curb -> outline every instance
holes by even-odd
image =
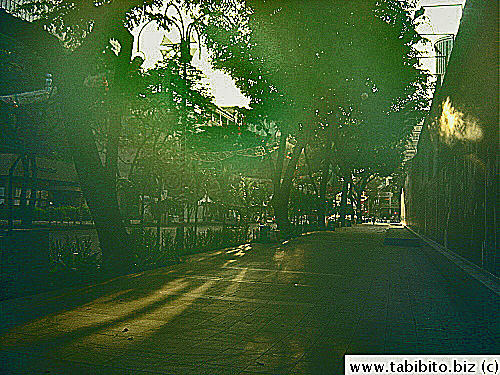
[[[404,226],[421,240],[437,251],[469,275],[480,282],[495,293],[500,296],[500,278],[492,274],[466,259],[436,242],[424,236],[407,226]]]

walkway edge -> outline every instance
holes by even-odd
[[[405,224],[405,227],[427,244],[438,251],[438,252],[451,261],[469,275],[480,282],[495,293],[500,296],[500,278],[492,274],[466,259],[436,242],[417,232]]]

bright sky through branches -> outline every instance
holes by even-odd
[[[421,34],[452,34],[456,35],[463,8],[459,6],[434,6],[436,5],[465,4],[465,0],[420,0],[417,5],[416,10],[425,5],[425,21],[416,30]],[[213,69],[208,60],[206,49],[202,45],[201,56],[197,50],[191,63],[205,74],[216,103],[220,106],[249,106],[249,99],[242,95],[229,75]],[[160,45],[165,34],[174,43],[180,42],[177,31],[166,32],[158,28],[155,23],[151,22],[142,29],[139,40],[139,50],[143,52],[145,59],[144,68],[152,68],[162,57],[160,50],[165,48]],[[425,35],[431,42],[419,48],[424,56],[434,56],[433,43],[445,35]],[[435,58],[421,58],[422,68],[435,73]],[[137,39],[140,28],[134,30],[135,44],[134,51],[137,51]]]
[[[236,86],[231,77],[227,74],[218,70],[214,70],[208,60],[206,48],[202,45],[201,52],[201,57],[197,44],[191,45],[197,48],[192,60],[192,64],[206,75],[209,87],[215,99],[215,104],[219,106],[232,106],[249,107],[249,99],[244,96]],[[151,68],[162,58],[161,49],[167,48],[161,46],[162,41],[165,34],[172,43],[178,43],[180,39],[178,31],[174,30],[167,32],[157,27],[156,23],[151,22],[140,32],[139,49],[144,55],[145,60],[143,67],[147,69]],[[140,28],[134,31],[135,43],[134,52],[137,52],[137,39]]]

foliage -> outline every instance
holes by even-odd
[[[198,231],[193,227],[185,228],[184,241],[182,248],[177,248],[175,235],[164,228],[159,231],[155,228],[134,229],[133,234],[140,237],[142,245],[136,254],[136,261],[141,269],[148,268],[155,266],[162,266],[177,262],[181,256],[239,245],[248,242],[250,238],[249,228],[244,226],[232,228],[224,227],[217,229],[209,228],[203,231]],[[160,241],[158,241],[158,233],[160,234]]]
[[[200,252],[229,247],[236,246],[249,241],[249,229],[247,226],[231,228],[225,226],[220,229],[213,229],[209,228],[205,231],[196,234],[196,238],[195,235],[194,228],[189,228],[186,237],[186,253],[190,254]]]
[[[178,255],[174,245],[174,237],[167,231],[163,229],[160,233],[160,241],[158,241],[156,229],[150,228],[145,228],[143,229],[137,229],[133,231],[133,235],[140,237],[141,246],[137,248],[135,255],[137,263],[141,269],[153,266],[163,266],[178,260]]]
[[[60,222],[67,221],[71,221],[74,223],[81,220],[87,221],[92,219],[89,210],[87,206],[76,207],[72,206],[50,206],[43,208],[38,206],[34,208],[34,220],[37,221]]]
[[[57,97],[64,111],[62,118],[69,124],[64,129],[66,133],[85,196],[93,214],[103,251],[119,263],[131,265],[128,247],[132,239],[128,238],[118,206],[116,187],[125,184],[133,191],[156,196],[164,191],[164,181],[170,177],[167,169],[158,174],[159,166],[167,158],[173,165],[185,160],[185,139],[189,131],[193,131],[206,112],[200,108],[210,106],[211,99],[199,83],[201,77],[198,71],[190,66],[182,47],[171,59],[162,62],[155,71],[145,72],[140,71],[140,60],[131,61],[133,39],[127,29],[152,20],[168,29],[173,25],[167,14],[157,13],[163,4],[158,0],[88,3],[61,0],[44,2],[30,1],[23,3],[22,9],[31,13],[46,30],[59,38],[65,47],[56,54],[57,59],[51,58],[62,94]],[[118,166],[120,145],[136,150],[128,176],[118,180],[120,170]],[[181,180],[186,180],[184,173],[188,167],[183,165],[178,169]],[[177,197],[186,195],[184,182]],[[143,126],[133,128],[138,123]]]
[[[268,159],[275,161],[273,202],[288,207],[295,167],[306,144],[318,144],[309,173],[312,186],[318,180],[315,189],[324,201],[326,183],[332,181],[331,175],[338,174],[344,181],[356,179],[355,174],[388,174],[397,167],[406,135],[425,107],[425,75],[416,68],[417,61],[414,46],[420,39],[413,27],[419,20],[409,11],[416,1],[370,0],[319,2],[236,0],[205,1],[201,0],[172,1],[164,5],[182,8],[193,20],[191,26],[209,49],[214,67],[230,72],[242,91],[250,97],[252,110],[247,113],[248,122],[276,121],[280,129],[278,152]],[[220,163],[207,164],[199,155],[221,147],[231,151],[247,145],[257,146],[261,140],[238,129],[216,129],[203,126],[213,106],[207,92],[200,84],[201,75],[188,64],[191,57],[185,43],[171,57],[146,73],[139,69],[140,61],[130,64],[131,38],[123,25],[132,26],[152,19],[166,29],[176,28],[177,19],[159,11],[160,1],[141,1],[109,2],[87,4],[63,0],[31,5],[47,29],[58,36],[68,48],[84,58],[82,66],[68,65],[63,71],[76,79],[66,87],[78,87],[88,75],[109,74],[111,92],[88,90],[84,102],[68,108],[94,109],[93,130],[101,155],[95,158],[100,175],[114,177],[105,183],[114,188],[116,183],[118,152],[117,140],[123,149],[133,150],[128,174],[119,181],[133,191],[156,198],[155,212],[159,213],[164,206],[193,205],[206,194],[222,206],[239,208],[247,216],[254,210],[262,210],[270,196],[268,188],[252,188],[253,182]]]
[[[249,117],[251,122],[260,117],[266,117],[277,122],[281,130],[281,136],[287,138],[299,147],[312,141],[323,144],[319,158],[325,160],[316,167],[324,169],[321,180],[328,183],[330,164],[333,172],[350,178],[353,170],[390,174],[399,165],[406,137],[414,124],[418,122],[428,104],[426,86],[427,76],[417,68],[417,52],[414,47],[421,39],[414,29],[419,20],[418,14],[413,15],[414,1],[341,1],[325,2],[269,1],[248,0],[245,5],[241,2],[233,2],[234,10],[230,15],[218,15],[203,25],[207,43],[212,52],[216,66],[231,73],[242,91],[252,99]],[[292,158],[288,163],[283,140],[283,151],[275,161],[275,204],[288,204],[287,190],[292,185],[285,180],[293,178],[293,173],[287,172],[287,165],[293,168],[298,161]]]
[[[75,237],[75,238],[66,237],[65,239],[57,239],[51,242],[50,249],[51,266],[50,271],[52,273],[56,273],[72,271],[87,272],[94,272],[99,269],[101,262],[101,253],[93,248],[92,239]]]

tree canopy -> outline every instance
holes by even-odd
[[[416,0],[299,1],[295,0],[190,0],[180,1],[138,0],[95,2],[63,0],[45,2],[31,1],[25,5],[47,32],[57,36],[61,55],[51,60],[51,65],[56,69],[66,133],[89,205],[94,214],[110,212],[116,208],[114,187],[120,134],[138,135],[135,148],[153,147],[143,156],[150,164],[172,161],[187,164],[176,169],[191,168],[183,157],[176,161],[164,147],[165,156],[158,157],[158,145],[169,136],[186,138],[189,127],[191,148],[211,152],[217,147],[230,151],[249,145],[258,148],[262,140],[239,128],[216,129],[199,125],[204,122],[203,117],[212,104],[205,92],[187,79],[190,73],[194,84],[198,73],[189,67],[189,35],[185,35],[174,59],[146,73],[139,73],[137,62],[131,62],[133,38],[129,31],[131,27],[153,20],[166,29],[185,27],[195,33],[208,49],[214,66],[230,73],[243,93],[251,98],[251,109],[246,115],[248,123],[276,123],[279,129],[275,135],[276,146],[263,149],[273,155],[273,205],[279,222],[287,221],[287,208],[296,168],[306,146],[315,144],[317,151],[310,154],[319,160],[312,163],[322,170],[316,193],[323,196],[333,171],[350,181],[355,170],[386,174],[398,164],[406,132],[418,121],[425,104],[425,75],[417,67],[415,45],[420,38],[414,29],[418,20],[412,11]],[[102,163],[87,112],[97,104],[106,118],[108,131],[106,163]],[[179,26],[181,14],[174,16],[165,13],[165,5],[181,9],[191,17],[191,23]],[[104,77],[101,93],[97,96],[87,83],[96,77]],[[100,221],[101,226],[120,225],[121,218],[109,218],[111,224]],[[98,200],[105,195],[110,200],[104,205]]]
[[[398,166],[407,134],[422,115],[428,101],[426,94],[426,76],[418,67],[417,52],[413,46],[421,39],[415,30],[419,15],[414,13],[415,1],[324,1],[304,2],[292,0],[259,1],[249,0],[231,16],[219,16],[218,21],[205,26],[208,44],[212,49],[216,66],[231,72],[244,93],[252,97],[253,118],[265,117],[278,122],[283,137],[292,136],[299,148],[315,139],[323,144],[324,169],[334,165],[350,178],[353,170],[369,170],[375,173],[388,174]],[[286,169],[293,169],[297,162],[293,157],[288,163],[284,150],[278,158],[275,170],[277,174],[275,197],[281,188],[289,188],[290,184],[282,184],[294,175]],[[282,204],[288,204],[285,193]],[[300,149],[294,156],[300,157]]]

